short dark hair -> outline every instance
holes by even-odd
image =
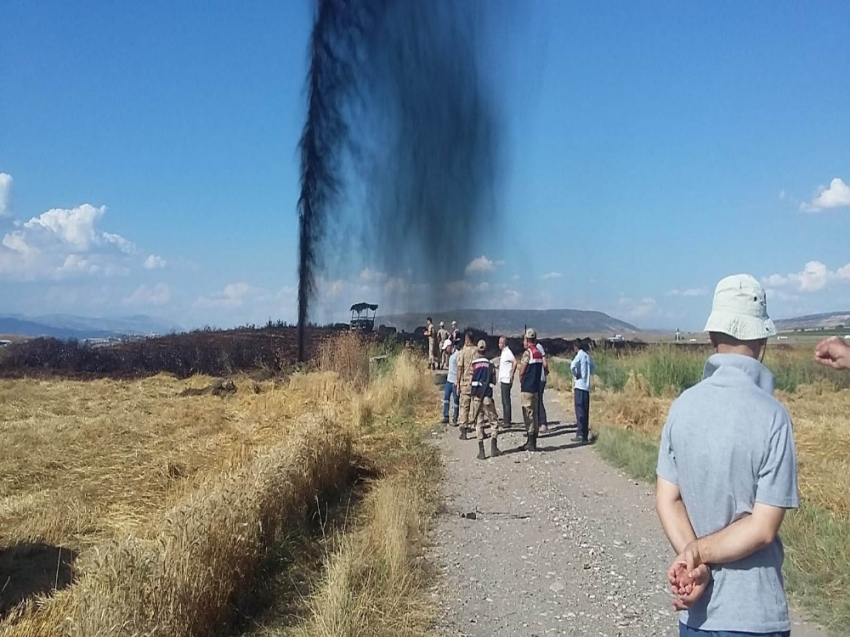
[[[431,321],[432,323],[432,319],[429,315],[426,319],[427,321]]]
[[[474,335],[472,331],[468,329],[465,333],[465,340],[470,341],[468,342],[472,343],[474,339]]]

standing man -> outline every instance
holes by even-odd
[[[539,431],[548,432],[548,424],[547,415],[543,399],[545,389],[547,380],[548,369],[548,360],[544,349],[541,343],[537,342],[535,347],[539,350],[543,357],[543,368],[541,373],[541,377],[539,397]]]
[[[797,466],[791,419],[783,405],[773,397],[774,377],[761,362],[769,336],[777,332],[767,312],[765,291],[754,277],[735,274],[718,282],[706,328],[716,353],[707,360],[702,382],[684,392],[671,406],[662,434],[658,457],[656,507],[665,532],[677,555],[667,574],[676,597],[674,605],[680,612],[680,636],[693,637],[732,633],[768,636],[790,635],[789,614],[781,571],[784,555],[778,532],[786,511],[798,507]]]
[[[499,362],[498,375],[500,390],[502,410],[502,419],[505,426],[510,427],[512,420],[512,414],[511,395],[512,385],[517,368],[514,354],[507,345],[507,341],[505,336],[501,336],[499,340],[499,347],[501,354]]]
[[[484,423],[485,419],[489,422],[491,434],[490,445],[492,458],[501,455],[501,451],[497,448],[498,426],[498,418],[493,401],[493,386],[495,382],[495,368],[492,362],[485,357],[486,343],[483,339],[477,343],[477,356],[472,362],[472,406],[476,428],[476,436],[478,441],[479,451],[477,459],[482,460],[486,459],[484,447]]]
[[[437,332],[437,343],[440,348],[440,369],[447,369],[448,357],[443,346],[443,345],[449,337],[449,333],[445,328],[443,320],[439,324],[439,328]]]
[[[473,342],[473,334],[468,330],[465,334],[464,346],[458,356],[457,393],[459,397],[459,412],[458,421],[460,428],[460,440],[466,440],[470,422],[471,393],[472,383],[472,361],[477,357],[477,350]]]
[[[426,318],[426,325],[424,333],[428,340],[428,359],[429,369],[436,369],[436,358],[435,354],[436,348],[436,331],[430,316]]]
[[[451,323],[451,330],[450,337],[453,342],[455,349],[459,351],[462,345],[461,340],[462,336],[458,328],[457,322],[453,320]]]
[[[448,370],[447,377],[444,389],[443,406],[443,424],[449,424],[449,412],[450,404],[454,406],[453,412],[452,425],[456,426],[458,421],[459,407],[459,403],[457,390],[458,368],[458,352],[454,350],[454,345],[450,339],[446,339],[443,343],[442,348],[444,354],[448,356]]]
[[[574,380],[574,404],[576,416],[577,428],[576,435],[570,440],[575,443],[584,444],[588,443],[589,431],[590,385],[590,377],[595,371],[593,362],[586,350],[587,346],[584,342],[576,340],[573,344],[574,357],[571,363],[570,367]]]
[[[539,423],[539,394],[544,362],[543,355],[536,346],[537,339],[535,329],[529,328],[525,331],[524,346],[524,351],[520,362],[519,373],[521,380],[521,399],[523,418],[528,438],[523,448],[528,451],[537,451],[536,443]]]

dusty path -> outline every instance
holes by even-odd
[[[500,437],[500,448],[512,452],[485,462],[475,460],[477,442],[458,440],[456,427],[436,436],[446,459],[445,506],[437,521],[434,537],[434,557],[441,570],[440,582],[432,593],[440,605],[440,635],[507,636],[577,635],[647,637],[673,636],[679,633],[663,577],[672,554],[655,516],[651,487],[628,479],[600,459],[591,447],[572,447],[569,440],[574,434],[572,411],[559,404],[554,391],[545,393],[550,421],[560,421],[538,440],[539,454],[513,451],[526,441],[520,425]],[[792,635],[803,637],[823,637],[819,630],[802,625],[796,617]],[[520,418],[518,394],[514,403],[514,421]]]

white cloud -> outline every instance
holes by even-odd
[[[841,179],[836,177],[830,183],[829,187],[819,186],[817,195],[809,202],[802,202],[799,209],[804,212],[817,212],[828,209],[843,207],[850,207],[850,187]]]
[[[383,281],[387,279],[387,275],[384,273],[375,271],[369,268],[365,268],[360,272],[359,276],[359,280],[364,283],[369,283]]]
[[[511,277],[511,281],[519,281],[520,279],[520,275],[518,274],[516,274]]]
[[[547,273],[542,276],[542,279],[546,280],[555,279],[560,279],[563,275],[559,272],[552,271]]]
[[[763,286],[771,288],[789,287],[804,292],[816,292],[822,290],[832,281],[850,281],[850,262],[834,271],[830,271],[824,263],[812,260],[806,263],[804,269],[800,272],[786,275],[772,274],[762,279]]]
[[[478,273],[482,273],[491,272],[495,270],[497,263],[483,255],[474,259],[465,267],[465,274],[468,275]]]
[[[149,270],[160,269],[164,269],[166,266],[166,261],[162,257],[152,254],[147,257],[143,264],[144,268]]]
[[[54,208],[23,223],[16,222],[16,229],[5,234],[0,243],[0,277],[26,280],[49,279],[58,279],[81,274],[110,276],[130,272],[128,257],[139,252],[134,244],[120,235],[99,230],[96,226],[106,213],[106,206],[95,207],[87,203],[71,209]]]
[[[232,309],[242,306],[249,298],[261,295],[265,291],[261,288],[255,287],[245,282],[237,282],[228,284],[220,291],[208,296],[203,296],[197,299],[195,303],[195,307],[208,308],[219,308]]]
[[[690,288],[686,289],[674,289],[667,292],[664,296],[681,297],[692,298],[705,296],[708,294],[708,290],[704,288]]]
[[[141,285],[130,295],[123,300],[124,305],[147,306],[158,306],[166,304],[171,300],[172,295],[170,287],[164,283],[158,283],[152,286]]]
[[[7,213],[9,199],[9,195],[13,180],[10,174],[4,173],[0,173],[0,217],[5,216]]]
[[[618,302],[619,312],[629,318],[640,318],[648,316],[656,312],[658,306],[656,301],[650,297],[644,297],[638,300],[627,297],[621,297]]]
[[[786,197],[786,191],[783,189],[779,191],[778,197],[780,200],[784,200]]]

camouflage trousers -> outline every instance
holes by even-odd
[[[496,439],[498,435],[498,417],[492,397],[472,397],[472,413],[476,415],[476,436],[478,440],[484,440],[484,428],[486,422],[490,425],[491,438]]]
[[[524,423],[527,434],[536,436],[538,434],[539,422],[539,393],[521,392],[521,403]]]
[[[471,418],[472,414],[471,407],[471,402],[472,398],[471,393],[471,388],[466,388],[460,387],[459,396],[459,405],[458,424],[461,426],[472,426]]]

